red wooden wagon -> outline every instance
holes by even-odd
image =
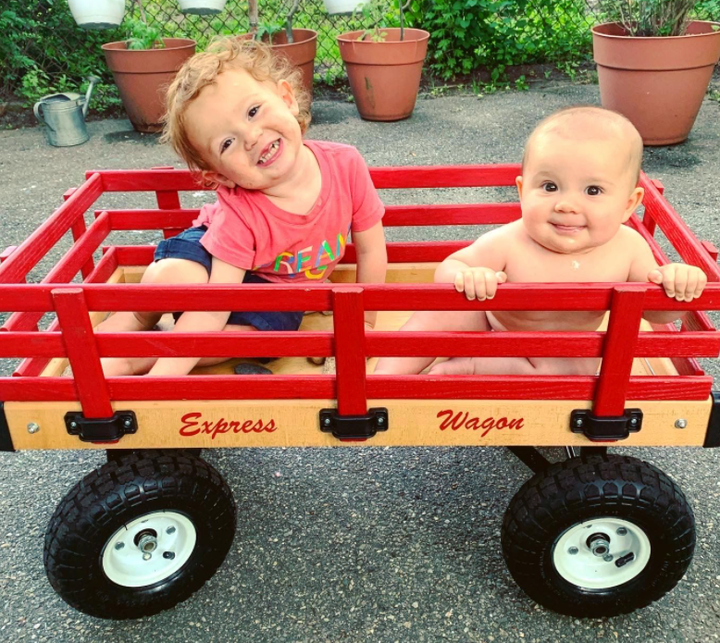
[[[609,310],[607,332],[400,333],[396,330],[412,310],[481,310],[486,302],[469,302],[449,285],[430,284],[436,263],[469,241],[388,243],[390,266],[387,285],[354,285],[354,248],[350,242],[330,284],[149,287],[138,283],[153,254],[152,246],[103,245],[112,231],[162,230],[167,237],[188,226],[198,211],[181,207],[179,192],[199,190],[190,173],[161,167],[152,171],[90,171],[82,187],[66,192],[64,203],[19,247],[4,252],[0,269],[0,312],[11,312],[0,331],[0,358],[23,358],[12,377],[0,377],[0,449],[106,449],[109,461],[74,487],[56,509],[45,538],[45,564],[52,586],[74,607],[100,617],[127,618],[150,614],[172,606],[201,587],[223,560],[235,533],[235,505],[226,483],[198,454],[202,448],[254,446],[465,445],[507,446],[536,473],[510,502],[502,528],[503,551],[512,576],[531,597],[549,608],[576,615],[610,615],[630,611],[662,596],[679,582],[691,559],[695,542],[694,516],[679,487],[654,466],[636,459],[607,454],[607,446],[719,446],[720,429],[711,377],[704,373],[695,358],[718,356],[720,337],[704,311],[720,309],[720,285],[711,283],[700,301],[677,304],[652,284],[504,284],[491,304],[497,310]],[[307,315],[299,333],[93,333],[93,327],[111,310],[233,310],[239,298],[245,310],[332,311],[333,316]],[[389,355],[603,357],[598,376],[373,376],[373,359]],[[179,378],[102,377],[102,356],[269,356],[280,357],[270,365],[273,375],[232,375],[232,361]],[[661,185],[642,176],[646,197],[642,221],[634,215],[628,223],[648,240],[659,263],[668,261],[653,237],[657,225],[685,261],[703,267],[712,282],[720,281],[714,247],[698,241],[664,198]],[[380,189],[512,186],[518,165],[489,166],[374,168],[372,178]],[[509,223],[520,215],[519,203],[389,206],[384,222],[387,227]],[[105,192],[155,192],[157,209],[100,209],[87,227],[84,215]],[[69,230],[75,240],[40,283],[25,284],[27,275]],[[685,326],[652,327],[641,319],[643,310],[690,310]],[[567,460],[551,465],[535,448],[542,446],[566,446]],[[306,363],[308,356],[335,356],[336,373]],[[377,331],[364,334],[363,310],[380,310]],[[53,321],[37,327],[47,312]],[[62,376],[69,362],[73,376]]]

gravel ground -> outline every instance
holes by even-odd
[[[501,557],[499,531],[505,507],[530,472],[505,449],[437,448],[366,449],[255,449],[207,451],[205,458],[221,471],[234,491],[239,510],[238,533],[226,562],[201,591],[178,607],[154,617],[130,622],[105,622],[71,610],[49,587],[42,565],[43,534],[53,509],[71,486],[103,460],[102,452],[28,452],[0,454],[0,641],[90,642],[108,640],[313,642],[476,641],[687,641],[702,643],[718,639],[720,612],[720,541],[714,528],[720,509],[719,454],[698,449],[634,449],[629,453],[658,465],[681,485],[695,508],[699,541],[693,566],[675,590],[660,601],[632,615],[610,619],[580,620],[548,612],[529,600],[514,584]],[[371,165],[492,163],[519,161],[524,140],[538,119],[560,107],[580,102],[598,102],[598,87],[556,84],[534,85],[529,92],[500,93],[480,98],[460,96],[419,101],[413,118],[397,124],[363,123],[350,103],[316,102],[311,137],[355,144]],[[87,168],[143,168],[181,163],[152,136],[135,134],[125,120],[90,122],[91,141],[77,148],[50,148],[38,128],[0,132],[0,211],[3,247],[21,242],[60,203],[64,189],[80,183]],[[720,104],[706,100],[689,141],[679,146],[646,150],[645,171],[664,182],[667,195],[699,237],[719,243]],[[446,238],[457,230],[412,229],[391,238]],[[428,202],[472,199],[472,190],[428,195]],[[185,195],[184,205],[201,202],[199,196]],[[403,198],[403,194],[383,195],[389,203]],[[550,458],[561,459],[561,450],[547,450]],[[513,198],[506,190],[499,198]]]

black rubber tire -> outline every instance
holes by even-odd
[[[69,492],[58,506],[50,522],[45,536],[44,563],[51,585],[65,601],[75,608],[92,616],[113,619],[139,618],[165,610],[188,598],[210,578],[223,561],[233,541],[236,522],[236,508],[230,489],[215,469],[199,458],[170,451],[138,451],[127,455],[120,460],[110,461],[88,475]],[[153,585],[135,588],[125,587],[111,581],[104,573],[101,560],[105,545],[118,528],[142,515],[161,510],[171,510],[184,514],[195,526],[197,540],[190,558],[175,574]]]
[[[504,518],[501,537],[503,552],[509,571],[517,583],[534,601],[556,612],[581,617],[613,616],[634,611],[662,597],[680,581],[692,560],[695,544],[695,523],[692,509],[678,485],[655,466],[634,458],[607,454],[571,459],[555,464],[528,480],[510,502]],[[620,518],[642,528],[650,541],[651,553],[646,566],[638,575],[622,585],[603,589],[588,589],[572,584],[560,576],[553,562],[554,545],[566,530],[576,524],[606,516]]]

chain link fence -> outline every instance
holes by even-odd
[[[31,101],[44,93],[77,89],[89,74],[100,75],[104,81],[95,100],[102,104],[103,91],[112,96],[112,78],[105,65],[100,46],[106,42],[126,39],[131,21],[140,19],[140,10],[136,0],[126,0],[126,15],[122,26],[111,30],[89,31],[79,28],[73,20],[66,0],[0,0],[0,103],[13,95]],[[497,43],[487,42],[472,43],[476,53],[473,63],[493,67],[517,64],[570,61],[574,63],[588,59],[591,53],[590,27],[599,19],[593,11],[595,0],[518,0],[495,3],[499,10],[489,18],[507,26]],[[162,37],[194,37],[201,51],[214,36],[246,33],[250,26],[247,0],[228,0],[222,12],[214,15],[192,15],[181,13],[178,0],[143,0],[142,4],[149,24],[158,28]],[[322,0],[301,0],[293,19],[293,27],[315,29],[318,33],[316,67],[317,81],[330,85],[344,81],[345,76],[335,38],[342,32],[369,27],[368,19],[359,14],[329,15]],[[291,0],[258,0],[260,25],[283,25]],[[412,0],[407,13],[407,25],[431,28],[423,19],[433,6],[433,0]],[[720,20],[720,0],[701,0],[696,6],[696,16],[701,19]],[[439,35],[431,33],[430,52],[425,70],[432,75],[437,67]],[[512,50],[500,61],[493,47],[501,47],[512,40]],[[467,0],[458,0],[458,11],[467,10]]]
[[[176,0],[144,0],[143,4],[148,24],[157,26],[165,37],[184,36],[194,38],[198,43],[198,50],[202,50],[212,38],[221,35],[234,35],[248,32],[250,28],[248,5],[247,1],[237,0],[228,0],[222,13],[208,15],[194,15],[182,13]],[[318,32],[316,64],[316,70],[321,80],[332,84],[343,71],[336,38],[341,33],[364,27],[366,23],[361,14],[347,14],[329,15],[322,0],[301,0],[291,22],[293,28],[313,29]],[[259,27],[269,27],[275,30],[285,27],[287,14],[292,2],[285,0],[259,0]],[[135,2],[128,2],[128,14],[134,19],[140,19],[139,8]]]

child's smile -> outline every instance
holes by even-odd
[[[259,159],[258,164],[259,165],[267,166],[271,164],[280,156],[282,143],[281,139],[277,139],[264,148]]]

